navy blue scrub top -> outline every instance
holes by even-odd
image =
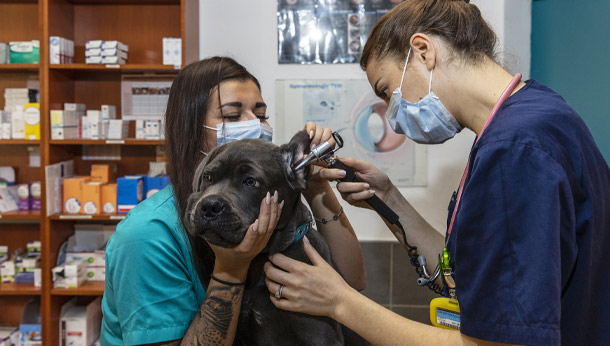
[[[499,342],[528,345],[607,345],[610,341],[610,273],[607,264],[610,251],[610,170],[582,119],[556,92],[531,79],[526,85],[507,100],[470,153],[470,169],[448,245],[453,267],[461,313],[461,332],[472,337]],[[449,208],[449,221],[455,204],[453,200]]]

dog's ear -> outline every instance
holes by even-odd
[[[301,191],[307,189],[307,181],[306,179],[309,172],[309,167],[305,167],[297,171],[293,170],[293,165],[303,159],[305,154],[309,154],[310,150],[310,140],[305,130],[303,130],[296,133],[292,138],[288,144],[285,144],[280,147],[284,169],[285,176],[292,189]]]
[[[200,188],[202,182],[203,176],[203,171],[210,157],[209,154],[199,163],[197,167],[192,184],[192,192],[198,192]]]

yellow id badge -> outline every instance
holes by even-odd
[[[433,325],[442,328],[460,330],[460,308],[457,299],[442,297],[444,298],[436,298],[431,301],[430,306],[430,320]]]

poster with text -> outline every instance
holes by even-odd
[[[276,80],[277,117],[275,134],[277,135],[279,143],[287,142],[293,134],[302,129],[306,121],[314,121],[319,125],[339,132],[344,141],[344,147],[336,153],[341,156],[351,157],[370,162],[387,174],[396,186],[425,186],[427,182],[427,154],[425,146],[417,144],[405,136],[397,134],[393,131],[385,117],[386,104],[374,94],[367,81],[358,79],[348,79],[344,80]]]

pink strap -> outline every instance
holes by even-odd
[[[514,90],[520,81],[522,76],[519,72],[513,78],[510,83],[506,88],[492,109],[481,131],[475,141],[475,145],[483,134],[486,129],[495,117],[498,111],[502,106],[510,95]],[[447,232],[449,237],[451,233],[458,208],[460,202],[464,184],[468,174],[470,159],[469,159],[466,167],[461,179],[460,185],[458,190],[458,194],[456,204],[453,211],[449,227]]]

